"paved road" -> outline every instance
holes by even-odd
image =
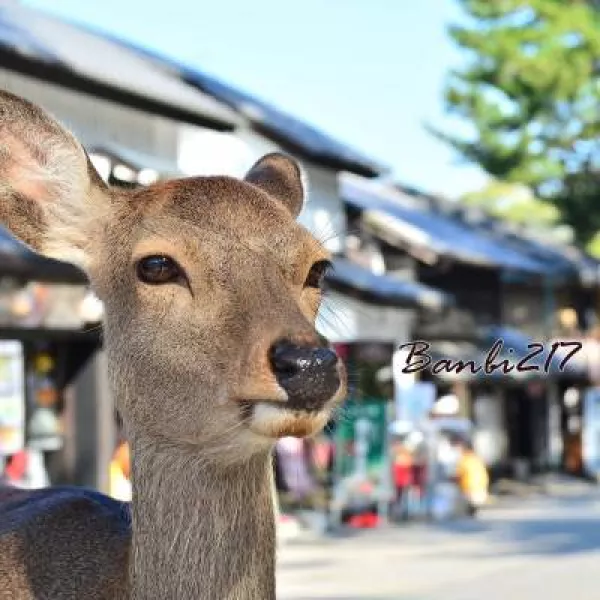
[[[542,498],[515,501],[489,510],[476,522],[462,521],[436,525],[412,525],[390,529],[362,531],[333,540],[287,543],[279,552],[278,600],[538,600],[600,600],[600,494],[595,491],[577,496],[550,499]]]

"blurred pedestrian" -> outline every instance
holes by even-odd
[[[132,493],[130,477],[130,451],[127,441],[123,440],[118,444],[110,464],[110,495],[117,500],[126,501],[131,501],[131,497]]]
[[[392,510],[392,514],[395,519],[402,520],[407,520],[409,516],[409,507],[411,490],[414,483],[413,458],[412,454],[404,443],[399,442],[393,446],[392,469],[395,492],[395,497]]]
[[[306,508],[311,507],[314,493],[316,489],[316,484],[310,469],[310,454],[307,450],[307,445],[304,439],[290,436],[279,439],[276,444],[275,450],[280,479],[280,486],[287,491],[282,499],[282,507]]]
[[[427,486],[427,458],[426,453],[422,450],[417,449],[413,454],[413,477],[412,496],[413,512],[420,514],[424,512],[425,506]]]
[[[456,445],[460,451],[456,474],[456,481],[460,490],[464,508],[467,514],[472,517],[476,516],[479,509],[487,502],[489,493],[489,475],[486,467],[482,459],[476,454],[470,441],[462,438],[457,438]]]

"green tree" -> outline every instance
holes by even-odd
[[[551,203],[536,197],[528,186],[499,180],[493,179],[482,189],[465,194],[461,199],[465,204],[482,208],[489,214],[507,221],[524,227],[532,232],[551,237],[557,241],[572,242],[574,237],[572,227],[562,224],[560,212],[556,206]]]
[[[466,159],[479,165],[496,180],[527,185],[542,204],[530,204],[537,211],[550,203],[557,208],[563,221],[572,227],[579,242],[588,244],[600,229],[600,0],[458,0],[467,16],[465,24],[450,26],[450,36],[465,52],[465,64],[450,73],[445,92],[445,99],[449,113],[466,122],[470,131],[464,137],[433,130],[435,134],[449,143]]]

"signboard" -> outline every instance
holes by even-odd
[[[434,382],[422,382],[418,381],[401,388],[395,387],[396,416],[403,420],[418,424],[427,417],[435,402],[437,390]]]
[[[17,341],[0,341],[0,455],[12,455],[23,449],[24,445],[25,415],[25,394],[23,345]]]
[[[594,387],[587,390],[584,395],[583,410],[582,445],[583,461],[585,469],[589,475],[597,477],[600,476],[600,387]]]
[[[384,514],[390,497],[390,485],[389,460],[387,455],[389,414],[392,407],[393,383],[390,371],[394,344],[375,342],[348,343],[344,353],[350,379],[356,394],[352,393],[344,405],[343,416],[336,424],[334,437],[335,443],[334,475],[335,482],[330,506],[332,523],[339,523],[343,508],[364,508],[378,502],[380,514]]]
[[[339,477],[344,477],[356,474],[361,474],[374,481],[380,480],[386,467],[387,408],[386,402],[376,398],[368,398],[357,400],[350,400],[345,404],[344,417],[338,424],[336,430],[336,470]]]

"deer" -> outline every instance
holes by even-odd
[[[242,177],[214,176],[173,179],[134,189],[110,188],[98,174],[77,138],[39,105],[0,90],[0,224],[41,255],[75,264],[86,273],[92,290],[104,304],[103,341],[113,399],[124,424],[131,450],[132,502],[124,504],[95,490],[66,485],[34,490],[4,489],[0,492],[0,597],[18,600],[131,600],[273,600],[276,596],[276,501],[273,488],[272,448],[282,436],[310,437],[322,430],[346,396],[346,369],[334,350],[318,335],[315,323],[323,295],[323,279],[333,257],[297,219],[308,194],[304,173],[296,160],[280,151],[264,155]]]

